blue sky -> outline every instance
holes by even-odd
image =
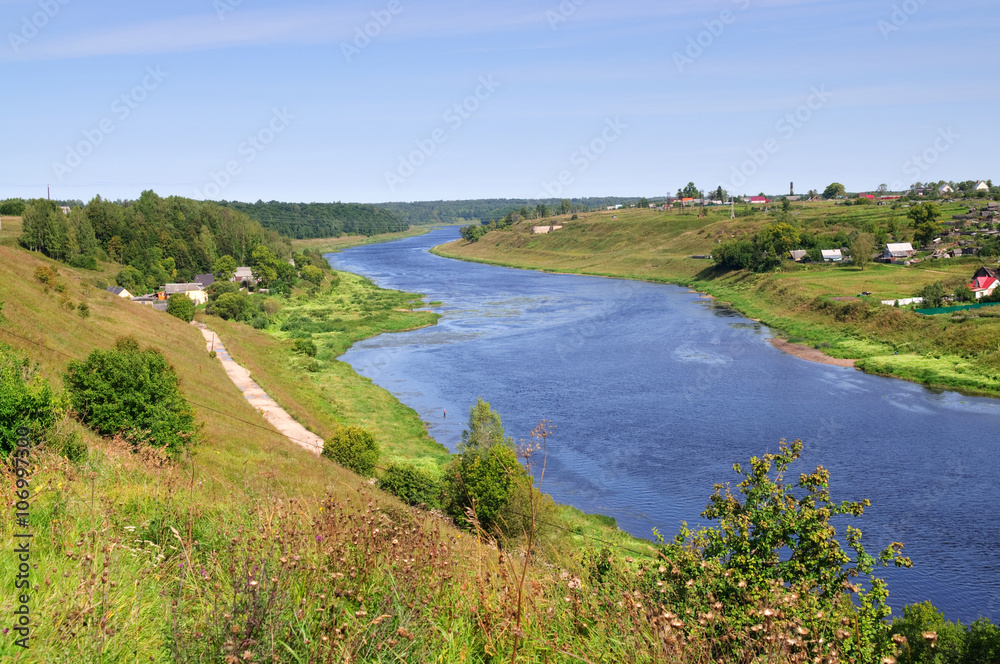
[[[1000,179],[1000,140],[996,119],[1000,97],[1000,11],[993,0],[865,0],[727,0],[660,2],[629,0],[533,0],[477,1],[352,0],[322,4],[285,0],[175,0],[169,3],[68,0],[0,0],[0,69],[6,94],[1,105],[0,197],[42,197],[51,183],[53,199],[134,198],[143,190],[207,199],[372,202],[494,197],[662,196],[691,181],[705,189],[721,186],[734,193],[785,193],[793,180],[798,194],[839,180],[852,192],[928,180]]]

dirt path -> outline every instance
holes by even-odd
[[[856,365],[856,360],[834,358],[826,355],[821,351],[811,347],[803,345],[791,343],[783,339],[775,338],[771,338],[770,343],[775,347],[782,351],[794,356],[805,360],[829,365],[854,368]]]
[[[317,455],[321,453],[323,448],[323,439],[304,428],[271,398],[264,391],[251,377],[249,371],[234,361],[228,353],[217,335],[203,324],[198,322],[191,323],[199,329],[206,340],[206,350],[215,351],[227,374],[243,395],[247,402],[262,414],[266,420],[293,443]]]

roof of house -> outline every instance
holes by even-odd
[[[202,275],[196,275],[194,281],[200,284],[204,287],[210,286],[215,282],[215,278],[213,274],[200,274]]]
[[[751,202],[763,202],[765,203],[770,201],[767,197],[759,196],[751,196],[750,199]]]
[[[164,292],[168,295],[179,293],[186,293],[192,291],[198,291],[203,289],[202,285],[198,283],[186,283],[184,284],[166,284]]]
[[[792,259],[797,260],[804,258],[808,255],[807,250],[803,250],[794,250],[790,251],[790,255]]]
[[[244,278],[248,278],[252,277],[252,267],[242,266],[244,267],[238,267],[235,272],[236,279]]]
[[[831,250],[821,250],[823,258],[834,258],[838,257],[842,258],[843,255],[841,249],[835,249]]]
[[[888,243],[886,246],[886,252],[893,257],[907,257],[915,251],[910,243]]]
[[[113,287],[107,287],[106,290],[111,293],[119,296],[125,293],[129,293],[126,289],[122,287],[115,286]]]
[[[973,291],[982,290],[989,290],[996,287],[998,283],[998,279],[994,277],[976,277],[970,287]]]

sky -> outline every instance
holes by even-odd
[[[135,199],[143,190],[210,200],[322,202],[377,202],[483,198],[568,198],[592,196],[666,196],[692,180],[700,188],[744,194],[820,191],[836,180],[851,190],[902,189],[918,181],[999,179],[1000,12],[994,0],[717,0],[656,2],[635,0],[350,0],[322,3],[282,0],[177,0],[162,2],[62,0],[0,0],[0,70],[5,92],[0,108],[0,198],[50,196],[58,200]]]

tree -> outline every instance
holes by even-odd
[[[799,245],[801,239],[799,231],[789,223],[783,222],[777,222],[765,226],[757,236],[757,246],[760,250],[775,254],[779,259],[784,257],[792,249]]]
[[[827,186],[823,193],[823,197],[827,199],[842,197],[846,194],[846,190],[843,184],[835,182]]]
[[[728,199],[728,192],[720,185],[714,193],[714,200],[725,201]]]
[[[462,433],[462,442],[458,445],[459,455],[446,469],[446,510],[460,523],[468,525],[467,510],[473,510],[482,529],[491,533],[501,533],[500,516],[509,503],[516,488],[518,479],[526,473],[519,463],[512,438],[506,437],[500,416],[491,409],[489,403],[480,398],[471,408],[468,429]]]
[[[850,246],[853,264],[862,270],[869,264],[875,251],[875,240],[872,234],[868,233],[859,233]]]
[[[373,435],[361,427],[354,426],[340,429],[332,438],[324,442],[322,456],[332,460],[364,477],[371,477],[374,473],[380,454],[380,448]]]
[[[69,363],[65,379],[72,407],[82,420],[101,435],[122,435],[136,443],[143,442],[175,454],[197,438],[194,411],[181,395],[178,376],[161,351],[151,347],[142,351],[134,337],[125,337],[117,340],[112,349],[92,351],[85,362],[73,361]]]
[[[919,308],[937,308],[942,306],[945,292],[941,280],[927,286],[918,295],[924,299]]]
[[[189,323],[193,320],[195,312],[195,302],[184,293],[175,293],[168,298],[167,309],[167,313],[184,321]]]
[[[144,280],[142,274],[132,266],[125,266],[116,276],[116,284],[121,287],[124,288],[134,295],[145,292]]]
[[[238,292],[222,293],[206,310],[209,314],[217,315],[225,320],[238,320],[242,317],[246,307],[247,301],[247,297],[244,293]]]
[[[318,286],[322,284],[324,277],[322,270],[312,265],[307,265],[301,269],[301,274],[302,278],[316,286]]]
[[[560,205],[560,214],[565,215],[570,213],[572,209],[572,205],[570,199],[562,199]]]
[[[877,190],[880,194],[884,195],[888,190],[888,185],[883,183],[879,185]]]
[[[683,189],[679,189],[677,195],[678,198],[701,198],[702,196],[700,191],[693,182],[689,182]]]
[[[251,262],[252,274],[259,284],[266,288],[277,278],[277,259],[271,250],[265,245],[258,245],[253,251],[251,255]]]
[[[218,258],[213,265],[213,273],[216,278],[228,280],[233,278],[237,267],[238,267],[234,258],[229,255],[225,255]]]
[[[649,202],[647,198],[643,197],[639,202],[637,206],[639,208],[648,209],[650,206]]]
[[[915,229],[915,240],[923,245],[929,244],[940,235],[942,228],[938,220],[941,213],[940,207],[936,203],[927,202],[916,205],[910,209],[907,216],[913,221]]]

